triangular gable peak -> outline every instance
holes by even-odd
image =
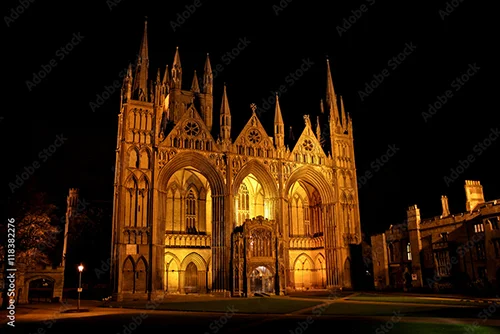
[[[254,111],[251,117],[237,138],[234,143],[236,149],[236,153],[260,157],[272,157],[273,147],[274,149],[273,142],[262,125],[255,112]]]
[[[208,128],[196,109],[192,103],[183,115],[161,144],[183,149],[194,149],[199,150],[212,151],[217,147],[218,147]]]
[[[324,164],[327,157],[322,148],[320,143],[317,138],[313,130],[309,118],[309,114],[304,116],[305,123],[305,127],[294,148],[291,153],[291,158],[298,162],[305,163],[320,164]]]

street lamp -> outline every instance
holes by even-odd
[[[80,308],[80,294],[82,290],[81,286],[81,282],[82,272],[84,268],[84,267],[81,263],[78,267],[79,275],[79,279],[78,296],[77,309],[79,312]]]

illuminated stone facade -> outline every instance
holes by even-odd
[[[337,100],[328,63],[327,68],[327,92],[322,115],[329,120],[322,128],[318,121],[314,129],[308,115],[303,116],[305,127],[293,146],[285,140],[285,128],[278,100],[275,106],[273,137],[267,134],[259,119],[255,104],[250,119],[235,139],[231,135],[231,113],[226,86],[223,91],[218,123],[213,128],[213,76],[208,55],[199,82],[195,73],[189,90],[183,90],[183,76],[179,50],[176,50],[172,68],[158,72],[154,80],[148,80],[148,55],[147,32],[146,27],[134,73],[131,65],[123,85],[118,125],[113,224],[112,281],[117,299],[150,297],[172,293],[217,293],[249,296],[255,293],[285,294],[287,290],[335,287],[351,288],[350,245],[361,243],[361,234],[351,118],[345,113],[341,97]]]
[[[458,214],[450,214],[447,196],[441,196],[442,212],[440,216],[423,219],[420,214],[420,210],[415,204],[407,210],[407,220],[404,224],[392,225],[385,233],[371,236],[374,282],[376,289],[385,289],[389,288],[404,289],[405,273],[411,280],[411,288],[458,292],[462,293],[472,289],[500,292],[500,199],[485,202],[482,186],[479,181],[465,180],[466,211]]]

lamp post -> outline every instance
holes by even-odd
[[[79,312],[80,308],[80,294],[82,290],[81,286],[81,282],[82,272],[84,268],[84,267],[81,263],[78,267],[79,275],[79,279],[78,294],[77,309]]]

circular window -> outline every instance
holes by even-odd
[[[195,136],[199,134],[200,129],[199,125],[196,122],[192,121],[188,121],[185,125],[184,129],[187,135],[191,136]]]
[[[307,139],[305,141],[304,139],[303,146],[306,151],[312,151],[313,147],[313,144],[311,140]]]
[[[256,144],[260,142],[261,140],[261,135],[259,131],[255,129],[253,130],[251,130],[248,134],[248,139],[251,143]]]

